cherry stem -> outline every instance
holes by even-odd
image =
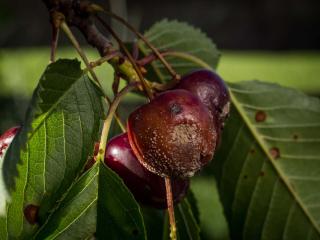
[[[121,101],[126,94],[137,87],[137,83],[130,83],[120,91],[111,103],[111,104],[108,111],[107,116],[104,122],[99,146],[99,151],[97,155],[97,161],[103,161],[104,159],[106,146],[107,142],[107,138],[109,133],[110,128],[113,117],[115,114],[118,106]]]
[[[73,45],[84,62],[88,70],[95,81],[101,88],[102,90],[102,87],[97,77],[97,76],[91,67],[88,59],[84,52],[80,46],[79,42],[77,40],[66,23],[67,22],[63,21],[60,26],[61,28],[66,34],[69,39]],[[107,99],[107,100],[110,104],[110,99],[105,95]]]
[[[65,33],[73,45],[84,62],[88,70],[93,78],[100,88],[104,95],[104,98],[108,106],[110,107],[111,101],[108,97],[104,92],[99,80],[97,76],[91,67],[91,66],[88,59],[77,40],[66,23],[65,21],[62,21],[60,26],[61,28]],[[118,124],[123,131],[125,131],[125,126],[122,122],[118,114],[116,112],[115,116],[116,120],[117,120]]]
[[[105,9],[103,9],[103,13],[104,12],[113,18],[117,20],[123,24],[130,30],[134,33],[151,49],[156,55],[163,64],[174,79],[180,79],[180,75],[177,74],[173,69],[169,63],[164,59],[160,53],[147,39],[130,24],[124,19],[118,15]],[[99,18],[99,16],[97,15],[95,16]]]
[[[167,56],[171,56],[176,57],[190,61],[195,63],[207,69],[213,70],[211,69],[213,68],[201,59],[195,56],[184,52],[172,51],[165,51],[167,52],[163,52],[160,54],[164,57]],[[157,56],[153,55],[155,54],[151,54],[137,61],[138,64],[142,66],[143,66],[157,60]]]
[[[165,177],[166,194],[167,200],[168,211],[169,215],[170,229],[170,237],[172,240],[176,240],[177,239],[176,234],[176,226],[174,210],[173,197],[172,192],[171,181],[170,177]]]
[[[150,100],[153,99],[153,94],[151,89],[147,82],[145,80],[139,68],[130,52],[129,52],[127,48],[118,36],[114,31],[101,17],[97,16],[96,15],[97,18],[106,29],[107,31],[111,33],[111,34],[115,39],[118,43],[120,47],[125,53],[133,67],[138,75],[140,81],[143,87],[143,88],[147,95]]]
[[[103,64],[104,63],[109,61],[115,57],[122,55],[117,51],[113,51],[108,54],[102,57],[95,61],[91,62],[90,63],[90,68],[93,69],[96,67],[97,67]],[[85,73],[89,71],[89,68],[85,68],[84,71]]]
[[[50,59],[50,63],[56,62],[55,61],[55,55],[58,43],[59,35],[59,28],[57,28],[53,23],[52,26],[52,33],[51,46]]]

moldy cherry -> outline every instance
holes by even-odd
[[[129,141],[132,148],[140,163],[150,171],[163,177],[171,177],[184,178],[192,176],[212,159],[215,150],[219,128],[208,110],[197,97],[188,91],[181,89],[176,89],[163,92],[158,95],[147,104],[141,106],[129,115],[127,126]]]

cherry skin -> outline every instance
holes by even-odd
[[[10,145],[13,140],[13,139],[19,130],[21,128],[17,126],[9,129],[0,136],[0,158],[4,156],[6,151]]]
[[[230,104],[230,98],[228,90],[226,85],[222,79],[219,75],[209,70],[202,69],[193,72],[187,75],[183,76],[179,82],[174,88],[177,89],[184,89],[189,91],[198,97],[201,101],[209,110],[214,117],[218,115],[221,123],[225,121],[229,114]]]
[[[176,90],[171,90],[161,93],[147,104],[141,106],[129,115],[127,126],[128,130],[129,142],[135,154],[142,165],[152,172],[163,177],[171,177],[184,178],[192,176],[212,159],[216,145],[219,128],[207,109],[196,96],[185,90],[180,89]]]
[[[130,146],[127,133],[125,133],[112,138],[107,144],[105,156],[105,163],[121,177],[136,199],[138,201],[142,204],[162,209],[167,208],[165,183],[163,178],[149,171],[141,165],[135,156]],[[189,187],[189,179],[175,179],[172,181],[173,195],[174,203],[178,203],[186,194]]]

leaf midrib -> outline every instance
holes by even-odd
[[[31,140],[34,135],[34,134],[39,127],[41,126],[42,122],[46,120],[51,114],[56,107],[57,106],[60,104],[68,93],[73,90],[74,85],[81,79],[85,80],[85,75],[83,74],[78,78],[72,78],[75,79],[73,83],[69,86],[69,88],[64,91],[64,92],[50,108],[48,111],[40,115],[41,119],[40,120],[34,128],[34,129],[28,139]],[[45,87],[44,89],[46,89]]]
[[[295,192],[290,183],[288,178],[285,175],[281,169],[275,162],[263,140],[260,136],[258,131],[257,130],[253,125],[249,119],[240,103],[237,100],[235,96],[232,91],[230,91],[230,95],[231,101],[243,120],[256,141],[261,149],[266,154],[267,158],[277,173],[279,177],[280,177],[290,193],[291,193],[294,199],[307,217],[313,226],[317,231],[317,232],[320,236],[320,228],[315,221],[315,219],[311,216],[309,212],[305,207],[301,199],[297,193]]]

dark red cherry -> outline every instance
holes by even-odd
[[[191,73],[182,77],[178,84],[173,88],[178,89],[183,89],[187,90],[191,92],[199,98],[204,105],[208,108],[212,115],[218,115],[221,122],[223,123],[229,115],[230,102],[230,98],[228,90],[226,85],[222,79],[219,75],[213,72],[208,70],[202,69],[203,70],[198,70]]]
[[[157,96],[147,104],[143,105],[130,114],[128,121],[128,133],[130,144],[138,159],[142,165],[155,174],[165,177],[177,177],[183,178],[192,176],[212,159],[217,141],[217,131],[221,131],[215,124],[208,110],[195,95],[185,90],[179,89],[177,90],[170,90],[162,93]]]
[[[164,178],[154,174],[142,166],[135,156],[130,146],[127,133],[124,133],[113,138],[108,142],[105,155],[105,163],[120,176],[136,198],[140,203],[158,208],[167,208],[166,199],[166,191]],[[189,186],[189,179],[173,179],[172,184],[174,202],[177,203],[185,196]]]
[[[13,127],[9,129],[0,136],[0,157],[3,157],[5,153],[12,141],[15,136],[20,128],[20,127],[16,126],[18,127]]]

